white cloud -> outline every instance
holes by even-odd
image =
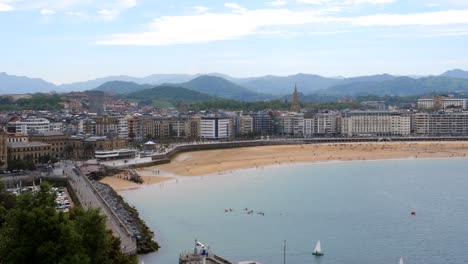
[[[14,10],[14,8],[11,4],[11,1],[7,0],[0,0],[0,12],[10,11]]]
[[[204,43],[212,41],[230,40],[252,35],[267,34],[280,34],[277,27],[293,25],[340,23],[342,28],[352,26],[399,26],[468,24],[468,10],[456,10],[422,13],[417,13],[401,15],[396,14],[381,14],[366,16],[351,17],[329,16],[327,9],[311,11],[294,11],[286,9],[265,9],[237,11],[241,7],[237,5],[228,5],[234,10],[230,13],[207,13],[183,16],[163,16],[151,22],[145,32],[116,34],[101,39],[96,43],[103,45],[164,45],[198,43]],[[320,34],[325,34],[325,30]]]
[[[273,1],[266,3],[272,6],[282,6],[287,4],[287,1],[283,0],[275,0],[277,1]]]
[[[333,2],[333,0],[297,0],[297,2],[304,4],[308,4],[321,5]]]
[[[343,5],[367,4],[383,4],[392,3],[397,1],[399,0],[297,0],[297,2],[304,4],[325,5],[323,4]]]
[[[238,13],[243,13],[247,12],[247,9],[243,7],[236,3],[225,3],[224,6],[233,10],[233,12]]]
[[[347,0],[343,3],[346,4],[367,4],[384,4],[396,2],[398,0]]]
[[[156,19],[151,23],[148,32],[123,34],[116,34],[97,42],[98,44],[117,45],[163,45],[193,43],[202,43],[211,41],[235,39],[245,36],[262,33],[261,28],[270,26],[293,25],[328,22],[333,19],[318,16],[319,12],[315,11],[300,12],[283,9],[262,9],[258,10],[246,10],[242,13],[235,12],[214,14],[210,13],[188,16],[166,16]]]
[[[104,20],[110,21],[115,19],[116,18],[117,18],[120,13],[118,10],[112,9],[102,9],[98,11],[97,10],[98,17]]]
[[[204,13],[208,11],[209,9],[210,11],[210,8],[203,6],[195,6],[192,8],[196,11],[194,12],[200,13]]]
[[[380,14],[367,16],[363,16],[350,19],[350,22],[355,25],[368,26],[393,26],[416,25],[438,25],[461,24],[468,24],[468,10],[450,10],[448,11],[443,11],[423,13],[418,13],[401,15],[397,14]]]
[[[46,9],[42,9],[40,12],[41,15],[51,15],[55,14],[55,11],[53,10]]]

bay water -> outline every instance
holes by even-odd
[[[186,178],[164,183],[121,192],[126,201],[137,208],[142,218],[155,233],[161,248],[158,252],[141,256],[145,263],[169,264],[178,262],[179,253],[193,248],[195,238],[210,246],[213,252],[233,262],[244,260],[255,260],[265,264],[283,264],[284,244],[286,239],[286,263],[304,264],[309,263],[331,264],[336,263],[362,264],[397,263],[402,255],[406,263],[431,264],[468,263],[468,159],[420,159],[318,163],[285,165],[237,171],[220,175]],[[311,254],[317,240],[321,240],[324,257],[316,257]]]

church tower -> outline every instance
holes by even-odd
[[[291,107],[291,111],[299,113],[301,110],[299,99],[297,88],[297,85],[295,85],[294,93],[293,95],[293,99]]]

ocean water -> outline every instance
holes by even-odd
[[[264,264],[283,264],[283,241],[286,240],[286,263],[302,264],[311,263],[330,264],[334,263],[359,264],[397,263],[402,255],[406,264],[449,264],[468,263],[468,159],[411,159],[404,160],[370,161],[289,165],[237,171],[223,175],[196,177],[122,192],[123,197],[138,209],[142,217],[156,234],[157,240],[162,247],[159,251],[142,257],[145,263],[169,264],[178,262],[179,253],[192,248],[195,238],[209,245],[213,252],[232,261],[257,260]],[[318,239],[326,256],[318,258],[310,255]],[[264,216],[257,214],[247,214],[243,208],[263,212]],[[416,210],[415,217],[409,213]],[[233,211],[225,214],[230,207]]]

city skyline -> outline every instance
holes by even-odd
[[[0,45],[2,52],[0,71],[15,75],[42,78],[57,84],[81,81],[112,75],[144,76],[157,73],[180,73],[191,74],[211,72],[219,72],[238,77],[308,73],[326,76],[353,76],[386,73],[398,75],[436,75],[453,68],[468,69],[468,60],[462,56],[466,53],[465,45],[468,34],[468,2],[459,0],[422,1],[376,0],[297,0],[216,2],[211,0],[187,1],[173,1],[164,3],[130,0],[102,1],[28,1],[0,0],[0,22],[3,26],[0,32],[5,40]]]

